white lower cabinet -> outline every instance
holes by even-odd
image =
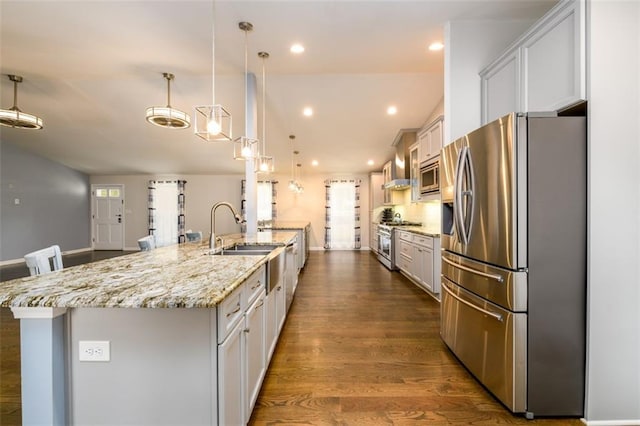
[[[265,304],[266,300],[265,269],[263,266],[219,305],[217,314],[218,322],[218,425],[243,425],[247,423],[256,400],[265,374],[268,361],[267,357],[266,334],[267,329]]]
[[[439,238],[436,238],[408,231],[397,231],[396,247],[398,247],[396,259],[396,263],[401,272],[415,283],[438,299],[440,291],[440,249]]]
[[[242,379],[244,344],[243,336],[245,327],[244,320],[241,320],[223,342],[218,345],[218,393],[219,397],[218,406],[218,425],[241,425],[245,424],[244,403],[243,381]]]
[[[257,399],[266,370],[267,363],[266,354],[265,325],[265,300],[266,294],[264,291],[247,310],[245,316],[245,347],[247,396],[245,400],[245,423],[249,419],[252,410]]]

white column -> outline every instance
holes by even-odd
[[[22,404],[22,424],[26,426],[31,425],[67,425],[67,410],[65,344],[65,308],[11,308],[15,318],[20,320],[21,346],[21,382]]]
[[[246,194],[245,192],[246,202],[245,208],[246,214],[246,231],[247,235],[255,235],[257,232],[257,175],[255,172],[255,159],[248,159],[245,164]],[[246,137],[257,139],[257,90],[256,77],[252,72],[247,75],[246,88],[247,97],[245,111],[245,133]]]

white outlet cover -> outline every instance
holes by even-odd
[[[79,361],[98,362],[106,362],[110,361],[110,341],[79,341]]]

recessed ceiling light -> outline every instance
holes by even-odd
[[[368,160],[367,164],[370,166],[374,165],[374,161],[370,159],[371,160]]]
[[[431,44],[430,44],[428,48],[429,50],[434,51],[438,51],[443,49],[444,47],[444,45],[440,42],[435,42]]]
[[[313,115],[313,109],[310,107],[305,107],[303,110],[303,115],[309,117]]]
[[[314,166],[318,166],[319,162],[316,160],[312,160],[311,165]]]
[[[295,43],[297,44],[293,44],[290,48],[290,52],[296,54],[300,54],[304,52],[305,50],[304,46],[300,45],[302,44]]]
[[[395,106],[389,106],[387,109],[387,114],[390,115],[395,115],[397,112],[397,107]]]

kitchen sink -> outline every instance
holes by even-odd
[[[235,244],[235,245],[225,249],[224,251],[264,251],[269,252],[279,247],[278,245],[264,244]]]
[[[220,256],[234,255],[249,256],[265,256],[269,254],[272,250],[254,250],[244,249],[236,250],[232,248],[231,249],[227,249],[213,253],[213,255]]]

